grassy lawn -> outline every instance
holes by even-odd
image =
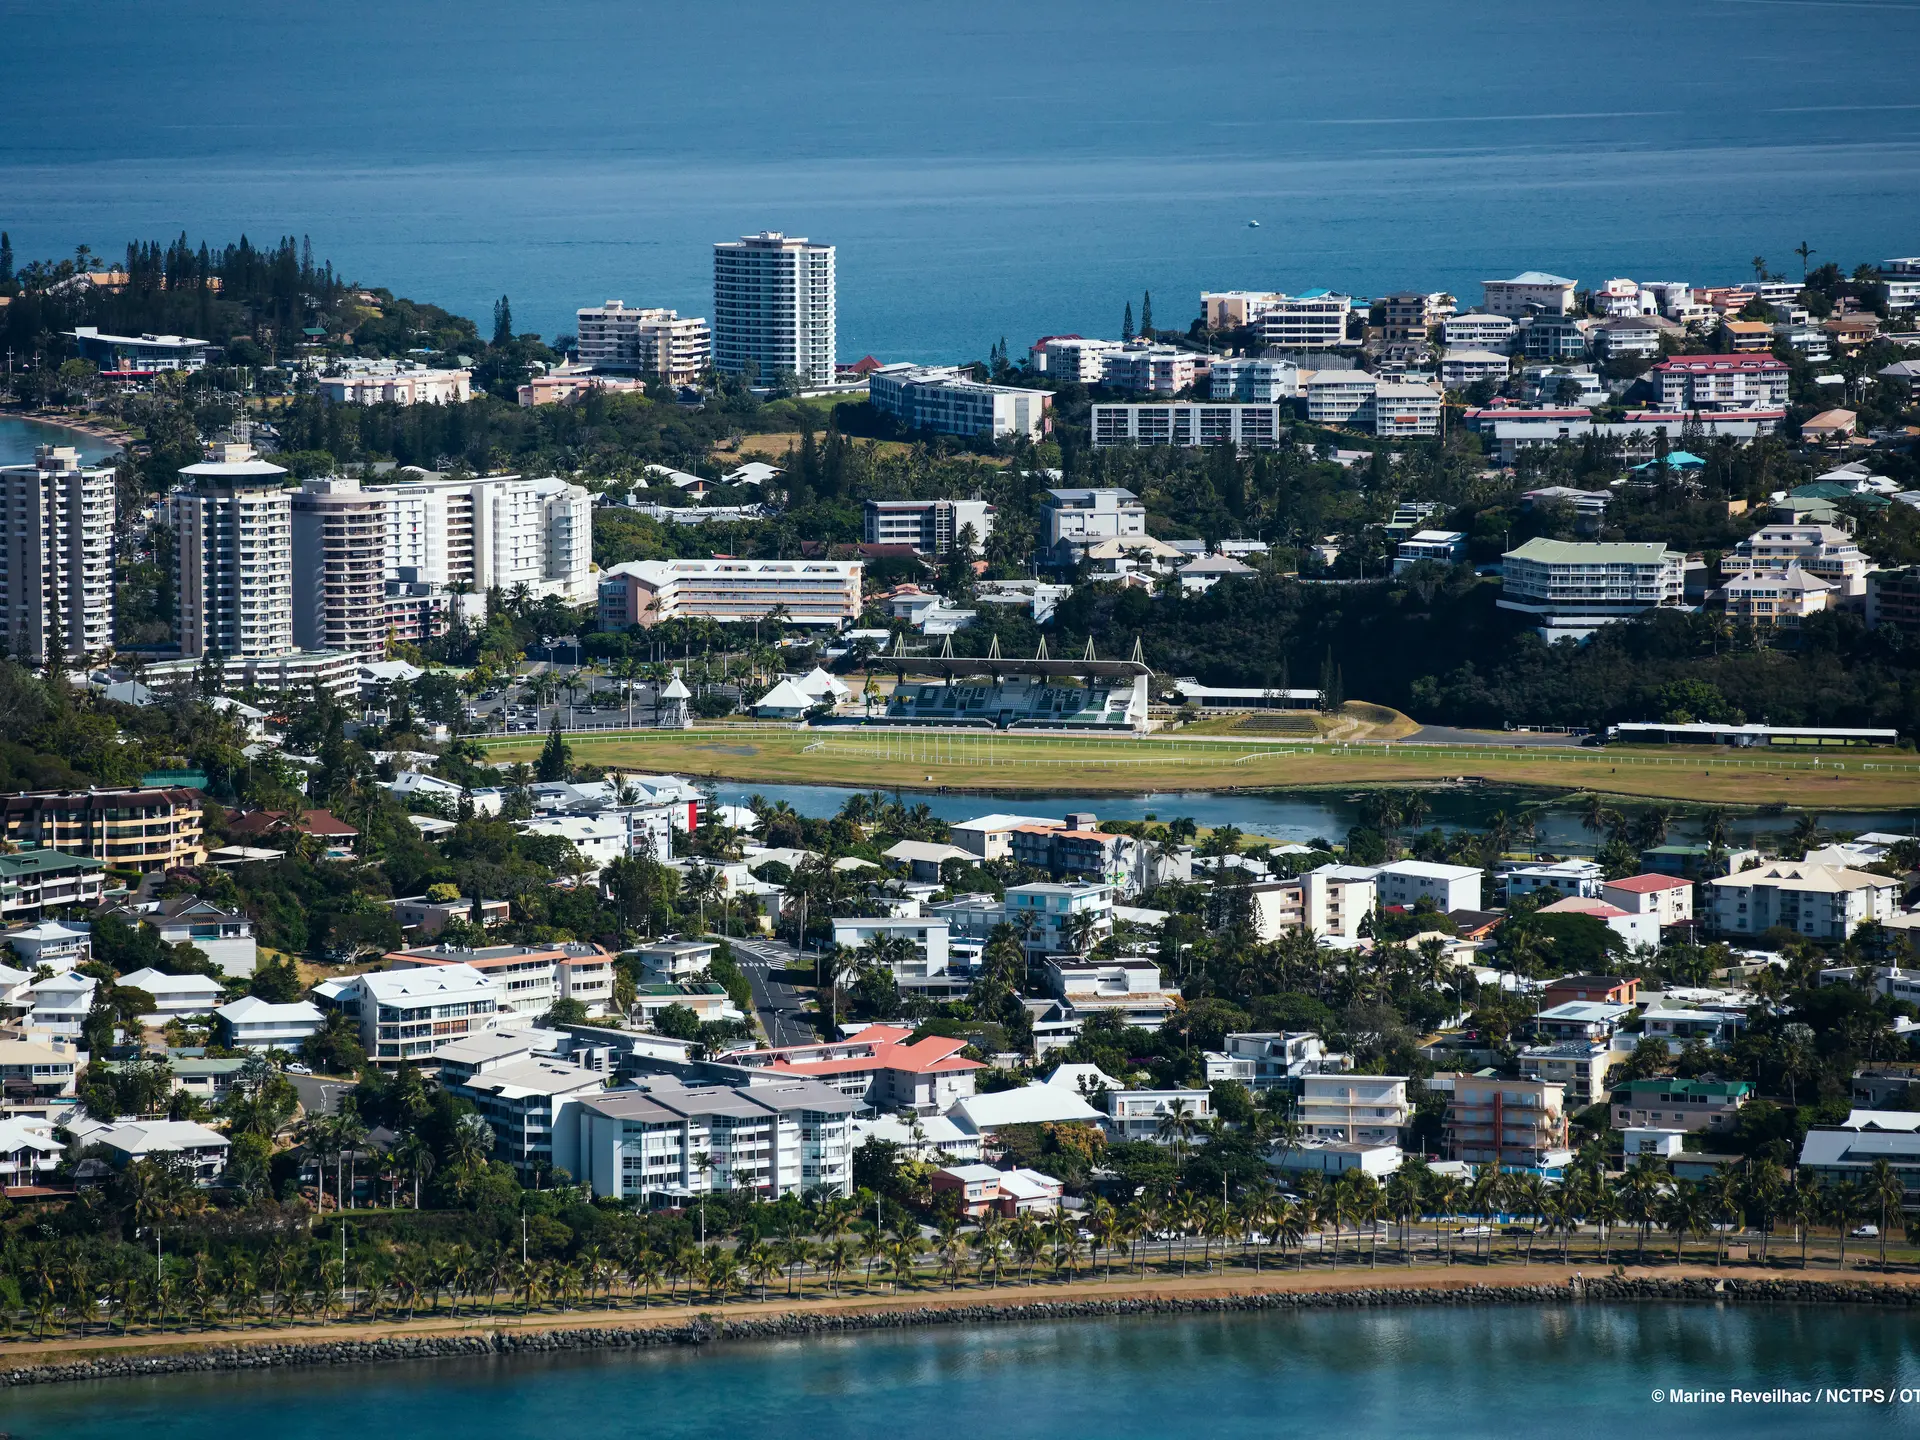
[[[1307,744],[1284,737],[1125,739],[859,731],[789,731],[745,728],[568,736],[576,762],[646,771],[711,776],[747,782],[1013,791],[1297,788],[1384,785],[1466,780],[1730,805],[1780,804],[1817,811],[1920,806],[1920,758],[1896,752],[1854,751],[1818,757],[1705,751],[1680,755],[1652,750],[1556,751]],[[496,760],[535,760],[545,737],[485,742]]]

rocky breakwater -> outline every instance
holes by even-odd
[[[789,1339],[890,1329],[1246,1312],[1292,1312],[1426,1306],[1660,1302],[1920,1306],[1920,1287],[1820,1280],[1598,1276],[1552,1284],[1511,1285],[1469,1281],[1441,1286],[1270,1291],[1200,1296],[1132,1296],[1098,1299],[908,1306],[730,1317],[702,1311],[683,1323],[640,1326],[611,1324],[444,1335],[399,1335],[311,1342],[208,1343],[149,1353],[108,1353],[76,1360],[0,1368],[0,1387],[216,1371],[373,1364],[400,1361],[491,1358],[596,1350],[641,1350],[733,1340]]]

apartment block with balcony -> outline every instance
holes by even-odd
[[[1314,289],[1295,295],[1276,294],[1268,297],[1256,321],[1263,343],[1267,348],[1288,351],[1315,351],[1335,349],[1347,344],[1347,326],[1352,307],[1352,297],[1323,289]]]
[[[733,622],[754,622],[781,608],[792,624],[837,627],[858,619],[861,607],[862,563],[812,560],[684,559],[668,561],[625,562],[603,572],[599,588],[601,621],[612,626],[647,625],[675,618],[701,618]]]
[[[580,362],[599,372],[653,375],[674,386],[693,385],[712,362],[712,335],[705,318],[681,317],[676,310],[651,307],[629,307],[619,300],[609,300],[600,306],[579,308],[576,315],[577,353]]]
[[[1566,1103],[1583,1109],[1607,1098],[1606,1080],[1610,1067],[1619,1062],[1610,1045],[1603,1041],[1565,1040],[1553,1044],[1524,1047],[1518,1055],[1521,1078],[1562,1086]]]
[[[569,1101],[555,1119],[554,1162],[590,1186],[596,1197],[628,1200],[644,1206],[681,1205],[700,1195],[746,1190],[768,1199],[819,1191],[842,1196],[852,1193],[852,1118],[862,1103],[815,1079],[783,1078],[765,1084],[694,1086],[663,1078]]]
[[[1722,935],[1760,935],[1778,926],[1820,941],[1846,941],[1862,924],[1887,921],[1899,911],[1903,885],[1895,878],[1854,869],[1778,860],[1704,882],[1710,899],[1709,918],[1714,931]]]
[[[435,1050],[455,1040],[492,1030],[503,1008],[500,982],[465,964],[454,963],[370,973],[323,982],[313,992],[317,1000],[358,1020],[362,1043],[374,1064],[390,1071],[406,1061],[420,1062]]]
[[[1299,389],[1299,368],[1290,361],[1255,358],[1223,358],[1212,360],[1209,375],[1209,398],[1216,402],[1238,402],[1254,404],[1271,404],[1297,396]]]
[[[469,969],[495,983],[501,1008],[519,1015],[543,1016],[559,999],[575,999],[586,1006],[589,1014],[600,1014],[612,1000],[613,956],[592,942],[568,941],[549,945],[504,945],[472,948],[445,946],[422,947],[392,952],[385,957],[393,973],[415,969],[457,967]]]
[[[38,666],[53,658],[78,663],[110,653],[115,640],[113,578],[116,489],[114,468],[82,466],[77,449],[43,445],[32,463],[0,467],[0,640],[10,655]]]
[[[1397,292],[1383,297],[1374,303],[1375,319],[1380,327],[1381,339],[1387,343],[1427,343],[1432,329],[1453,315],[1455,310],[1453,297],[1442,292]]]
[[[1832,525],[1808,524],[1770,524],[1741,541],[1721,557],[1721,571],[1729,576],[1764,572],[1784,573],[1793,566],[1831,585],[1840,597],[1861,597],[1867,593],[1867,577],[1872,563],[1846,532]]]
[[[1616,1130],[1653,1127],[1698,1132],[1728,1133],[1735,1128],[1739,1111],[1752,1097],[1752,1084],[1742,1081],[1685,1080],[1668,1077],[1628,1081],[1611,1091],[1611,1125]]]
[[[385,571],[388,507],[377,493],[362,490],[358,479],[334,477],[308,480],[293,494],[291,515],[293,640],[301,649],[344,651],[365,659],[384,659],[387,646],[387,587]]]
[[[182,659],[197,660],[210,655],[240,661],[284,655],[294,650],[292,583],[292,496],[284,486],[288,472],[256,457],[244,444],[223,446],[219,458],[183,468],[180,476],[187,487],[172,495],[171,506],[176,535],[179,633]]]
[[[1194,386],[1201,357],[1190,351],[1171,346],[1140,341],[1126,344],[1104,355],[1102,382],[1107,388],[1130,394],[1172,396]]]
[[[1307,418],[1310,423],[1324,425],[1362,425],[1368,422],[1369,410],[1380,382],[1375,375],[1355,369],[1321,369],[1313,372],[1305,378],[1303,389],[1306,399]]]
[[[1787,404],[1789,369],[1785,363],[1768,355],[1717,354],[1673,357],[1654,366],[1651,376],[1659,388],[1662,409],[1669,411],[1778,411]]]
[[[1117,488],[1096,489],[1051,489],[1043,503],[1046,526],[1046,542],[1049,549],[1056,549],[1063,542],[1070,544],[1090,544],[1103,539],[1142,536],[1146,533],[1144,504],[1130,491]]]
[[[791,373],[806,387],[828,387],[835,381],[836,305],[836,248],[772,230],[714,245],[713,368],[724,374],[745,375],[751,367],[760,383],[771,383],[779,374]]]
[[[1308,1139],[1337,1143],[1374,1145],[1401,1143],[1414,1111],[1407,1094],[1408,1077],[1344,1073],[1308,1074],[1299,1075],[1296,1116]]]
[[[976,552],[983,548],[992,531],[994,508],[989,502],[977,500],[868,500],[864,508],[864,537],[867,544],[906,544],[919,554],[948,555],[967,526],[973,529]]]
[[[1517,319],[1534,315],[1568,315],[1575,310],[1574,294],[1578,281],[1540,271],[1526,271],[1509,279],[1483,281],[1484,301],[1482,310],[1489,314]]]
[[[1532,1170],[1564,1160],[1568,1136],[1564,1086],[1539,1079],[1461,1075],[1455,1078],[1453,1091],[1445,1113],[1444,1132],[1449,1158],[1471,1164]]]
[[[1208,448],[1227,444],[1242,450],[1277,448],[1288,433],[1290,407],[1276,403],[1222,403],[1182,402],[1163,404],[1099,404],[1092,407],[1092,442],[1095,449],[1122,446],[1169,446],[1177,448]]]
[[[874,369],[868,376],[869,404],[913,430],[994,440],[1015,437],[1036,441],[1046,435],[1051,392],[978,382],[957,367],[896,364]]]
[[[9,844],[31,851],[61,852],[102,862],[111,867],[149,871],[194,867],[206,863],[202,824],[202,798],[197,791],[178,788],[135,788],[102,790],[21,792],[0,797],[0,825]],[[48,880],[32,887],[40,895],[71,893]],[[58,883],[86,888],[87,881],[69,876]],[[15,854],[0,861],[26,862],[32,856]],[[35,863],[45,867],[57,861],[45,856]],[[63,903],[43,899],[39,904]]]
[[[1684,555],[1657,543],[1570,542],[1536,537],[1504,555],[1502,592],[1498,607],[1537,616],[1543,636],[1550,638],[1583,638],[1599,626],[1640,615],[1653,608],[1684,606]]]
[[[1288,931],[1305,928],[1321,936],[1345,939],[1357,939],[1361,925],[1375,907],[1377,894],[1373,870],[1367,868],[1328,865],[1286,880],[1257,883],[1246,887],[1256,936],[1263,942],[1272,942]]]

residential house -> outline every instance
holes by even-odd
[[[613,955],[598,945],[590,942],[567,941],[543,945],[501,945],[473,948],[441,946],[394,951],[385,957],[393,974],[421,968],[467,968],[497,983],[501,1007],[521,1015],[543,1015],[561,998],[579,1001],[590,1015],[602,1013],[612,998]]]
[[[1287,931],[1304,927],[1320,936],[1356,940],[1361,925],[1375,909],[1377,900],[1376,871],[1370,867],[1327,865],[1286,880],[1254,883],[1245,887],[1251,907],[1254,933],[1262,942],[1274,941]]]
[[[1424,561],[1450,566],[1462,563],[1467,559],[1467,538],[1463,531],[1422,530],[1397,543],[1392,572],[1397,575],[1414,565]]]
[[[437,935],[451,921],[471,922],[475,919],[475,901],[461,895],[447,900],[433,900],[423,895],[396,899],[390,902],[401,929],[412,929],[429,938]],[[510,904],[506,899],[484,900],[478,902],[480,924],[487,929],[506,923],[510,917]]]
[[[1584,914],[1600,920],[1629,946],[1658,946],[1660,938],[1660,922],[1656,915],[1627,911],[1599,898],[1574,896],[1541,907],[1540,914]]]
[[[163,1120],[139,1120],[117,1124],[87,1133],[82,1142],[87,1146],[103,1146],[117,1169],[133,1163],[163,1156],[174,1158],[183,1163],[199,1186],[209,1186],[223,1170],[232,1144],[226,1136],[194,1122]]]
[[[234,1049],[295,1051],[322,1026],[324,1017],[320,1009],[308,1000],[274,1004],[254,996],[244,996],[214,1011],[225,1046]]]
[[[1521,1077],[1563,1086],[1566,1101],[1582,1108],[1600,1102],[1607,1097],[1606,1081],[1609,1070],[1620,1061],[1610,1045],[1602,1041],[1569,1040],[1547,1045],[1524,1047],[1517,1056]]]
[[[104,892],[106,863],[98,858],[52,850],[32,850],[0,855],[0,923],[38,920],[50,912],[98,904]]]
[[[1690,881],[1674,876],[1654,874],[1643,874],[1610,881],[1602,881],[1599,898],[1628,913],[1653,915],[1659,927],[1680,924],[1693,920],[1693,886]]]
[[[1019,932],[1024,948],[1030,953],[1084,952],[1112,930],[1113,886],[1102,883],[1042,882],[1008,887],[1004,892],[1004,919]]]
[[[1483,870],[1478,867],[1451,865],[1408,859],[1403,859],[1378,867],[1374,877],[1377,903],[1381,908],[1396,907],[1411,910],[1423,899],[1431,902],[1437,911],[1444,913],[1455,910],[1478,910],[1481,902]]]
[[[141,1017],[145,1024],[160,1025],[169,1020],[211,1015],[224,999],[225,991],[220,982],[202,974],[171,974],[148,968],[143,968],[121,976],[118,985],[151,994],[155,1002],[154,1011]]]
[[[1499,877],[1505,882],[1510,903],[1524,896],[1597,898],[1599,887],[1604,877],[1602,869],[1595,861],[1575,860],[1516,866]]]
[[[858,1101],[864,1111],[883,1113],[910,1110],[922,1115],[938,1115],[975,1093],[975,1077],[984,1065],[959,1055],[967,1041],[931,1035],[913,1042],[911,1026],[870,1024],[845,1039],[770,1049],[744,1049],[725,1052],[717,1058],[725,1064],[815,1079]]]
[[[1399,1143],[1412,1120],[1412,1107],[1407,1096],[1407,1077],[1343,1073],[1307,1074],[1298,1077],[1299,1090],[1295,1113],[1306,1137],[1317,1140],[1361,1144]]]
[[[1630,1007],[1636,1004],[1641,981],[1637,978],[1608,975],[1576,974],[1561,977],[1547,982],[1542,993],[1543,1004],[1549,1008],[1572,1001],[1593,1002]]]
[[[22,1118],[0,1118],[0,1192],[10,1196],[39,1188],[52,1179],[63,1158],[65,1144],[54,1138],[50,1125],[30,1123]]]
[[[1613,1129],[1648,1126],[1695,1132],[1728,1133],[1735,1127],[1739,1110],[1752,1098],[1752,1085],[1745,1081],[1682,1080],[1671,1076],[1627,1081],[1613,1088],[1611,1122]]]
[[[375,1065],[393,1070],[404,1061],[419,1061],[450,1040],[492,1029],[503,1006],[504,992],[499,980],[465,964],[453,962],[423,967],[398,968],[324,982],[313,991],[317,999],[359,1020],[363,1045]]]
[[[645,944],[628,953],[639,957],[644,975],[649,981],[659,983],[679,983],[706,977],[710,971],[712,959],[718,948],[717,942],[683,939],[660,939]]]
[[[1024,1213],[1051,1213],[1059,1208],[1064,1189],[1061,1181],[1024,1167],[1006,1172],[983,1163],[944,1167],[934,1172],[928,1181],[935,1195],[950,1191],[959,1194],[962,1212],[969,1218],[977,1220],[991,1213],[1008,1219]]]
[[[70,1106],[76,1092],[77,1074],[86,1057],[76,1046],[56,1040],[19,1039],[0,1035],[0,1115],[44,1115],[55,1109]]]
[[[1163,1131],[1163,1124],[1169,1116],[1183,1117],[1196,1127],[1211,1119],[1213,1112],[1210,1087],[1155,1090],[1107,1090],[1100,1097],[1106,1112],[1105,1128],[1110,1139],[1121,1141],[1190,1141],[1193,1134],[1173,1130]]]
[[[1225,1035],[1223,1051],[1205,1053],[1205,1077],[1209,1085],[1231,1079],[1257,1092],[1275,1089],[1292,1089],[1302,1075],[1350,1069],[1351,1056],[1327,1052],[1323,1039],[1316,1032],[1238,1032]]]
[[[1612,1036],[1633,1010],[1633,1005],[1601,1001],[1565,1001],[1542,1010],[1531,1022],[1535,1033],[1549,1040],[1604,1040]]]
[[[1070,955],[1050,955],[1042,961],[1041,976],[1052,993],[1080,1017],[1097,1013],[1118,1013],[1124,1024],[1156,1029],[1176,1008],[1178,991],[1162,985],[1160,968],[1154,961],[1138,957],[1123,957],[1110,961],[1083,959]]]

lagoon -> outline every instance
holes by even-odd
[[[1496,1439],[1549,1431],[1560,1440],[1633,1434],[1644,1437],[1899,1436],[1920,1433],[1920,1404],[1670,1403],[1670,1388],[1710,1391],[1920,1386],[1920,1329],[1905,1311],[1840,1308],[1729,1308],[1648,1303],[1225,1315],[890,1331],[797,1341],[721,1344],[692,1349],[166,1377],[0,1392],[0,1418],[16,1440],[203,1440],[207,1435],[272,1436],[277,1440],[492,1440],[548,1434],[583,1440],[801,1436],[816,1440],[992,1435],[998,1440],[1258,1440],[1271,1435]]]
[[[1068,810],[1089,811],[1104,819],[1170,821],[1183,815],[1208,828],[1230,823],[1244,831],[1277,840],[1302,843],[1320,837],[1342,843],[1348,829],[1359,822],[1360,787],[1322,791],[1193,791],[1138,794],[1093,793],[1011,794],[901,791],[900,798],[907,804],[925,803],[937,818],[949,822],[996,812],[1059,817]],[[1564,794],[1510,787],[1467,785],[1422,788],[1433,812],[1422,828],[1437,826],[1447,831],[1482,829],[1494,811],[1534,816],[1538,848],[1557,853],[1591,853],[1598,837],[1582,828],[1576,807]],[[803,816],[820,817],[836,814],[855,789],[829,786],[781,786],[723,782],[718,788],[722,804],[743,804],[751,794],[787,803]],[[1920,813],[1888,811],[1855,813],[1823,812],[1820,821],[1829,832],[1883,832],[1920,834]],[[1729,831],[1735,845],[1784,835],[1793,827],[1794,814],[1747,811],[1730,814]],[[1670,832],[1675,844],[1699,838],[1698,810],[1679,812]],[[1614,804],[1630,814],[1641,802],[1618,796]]]

